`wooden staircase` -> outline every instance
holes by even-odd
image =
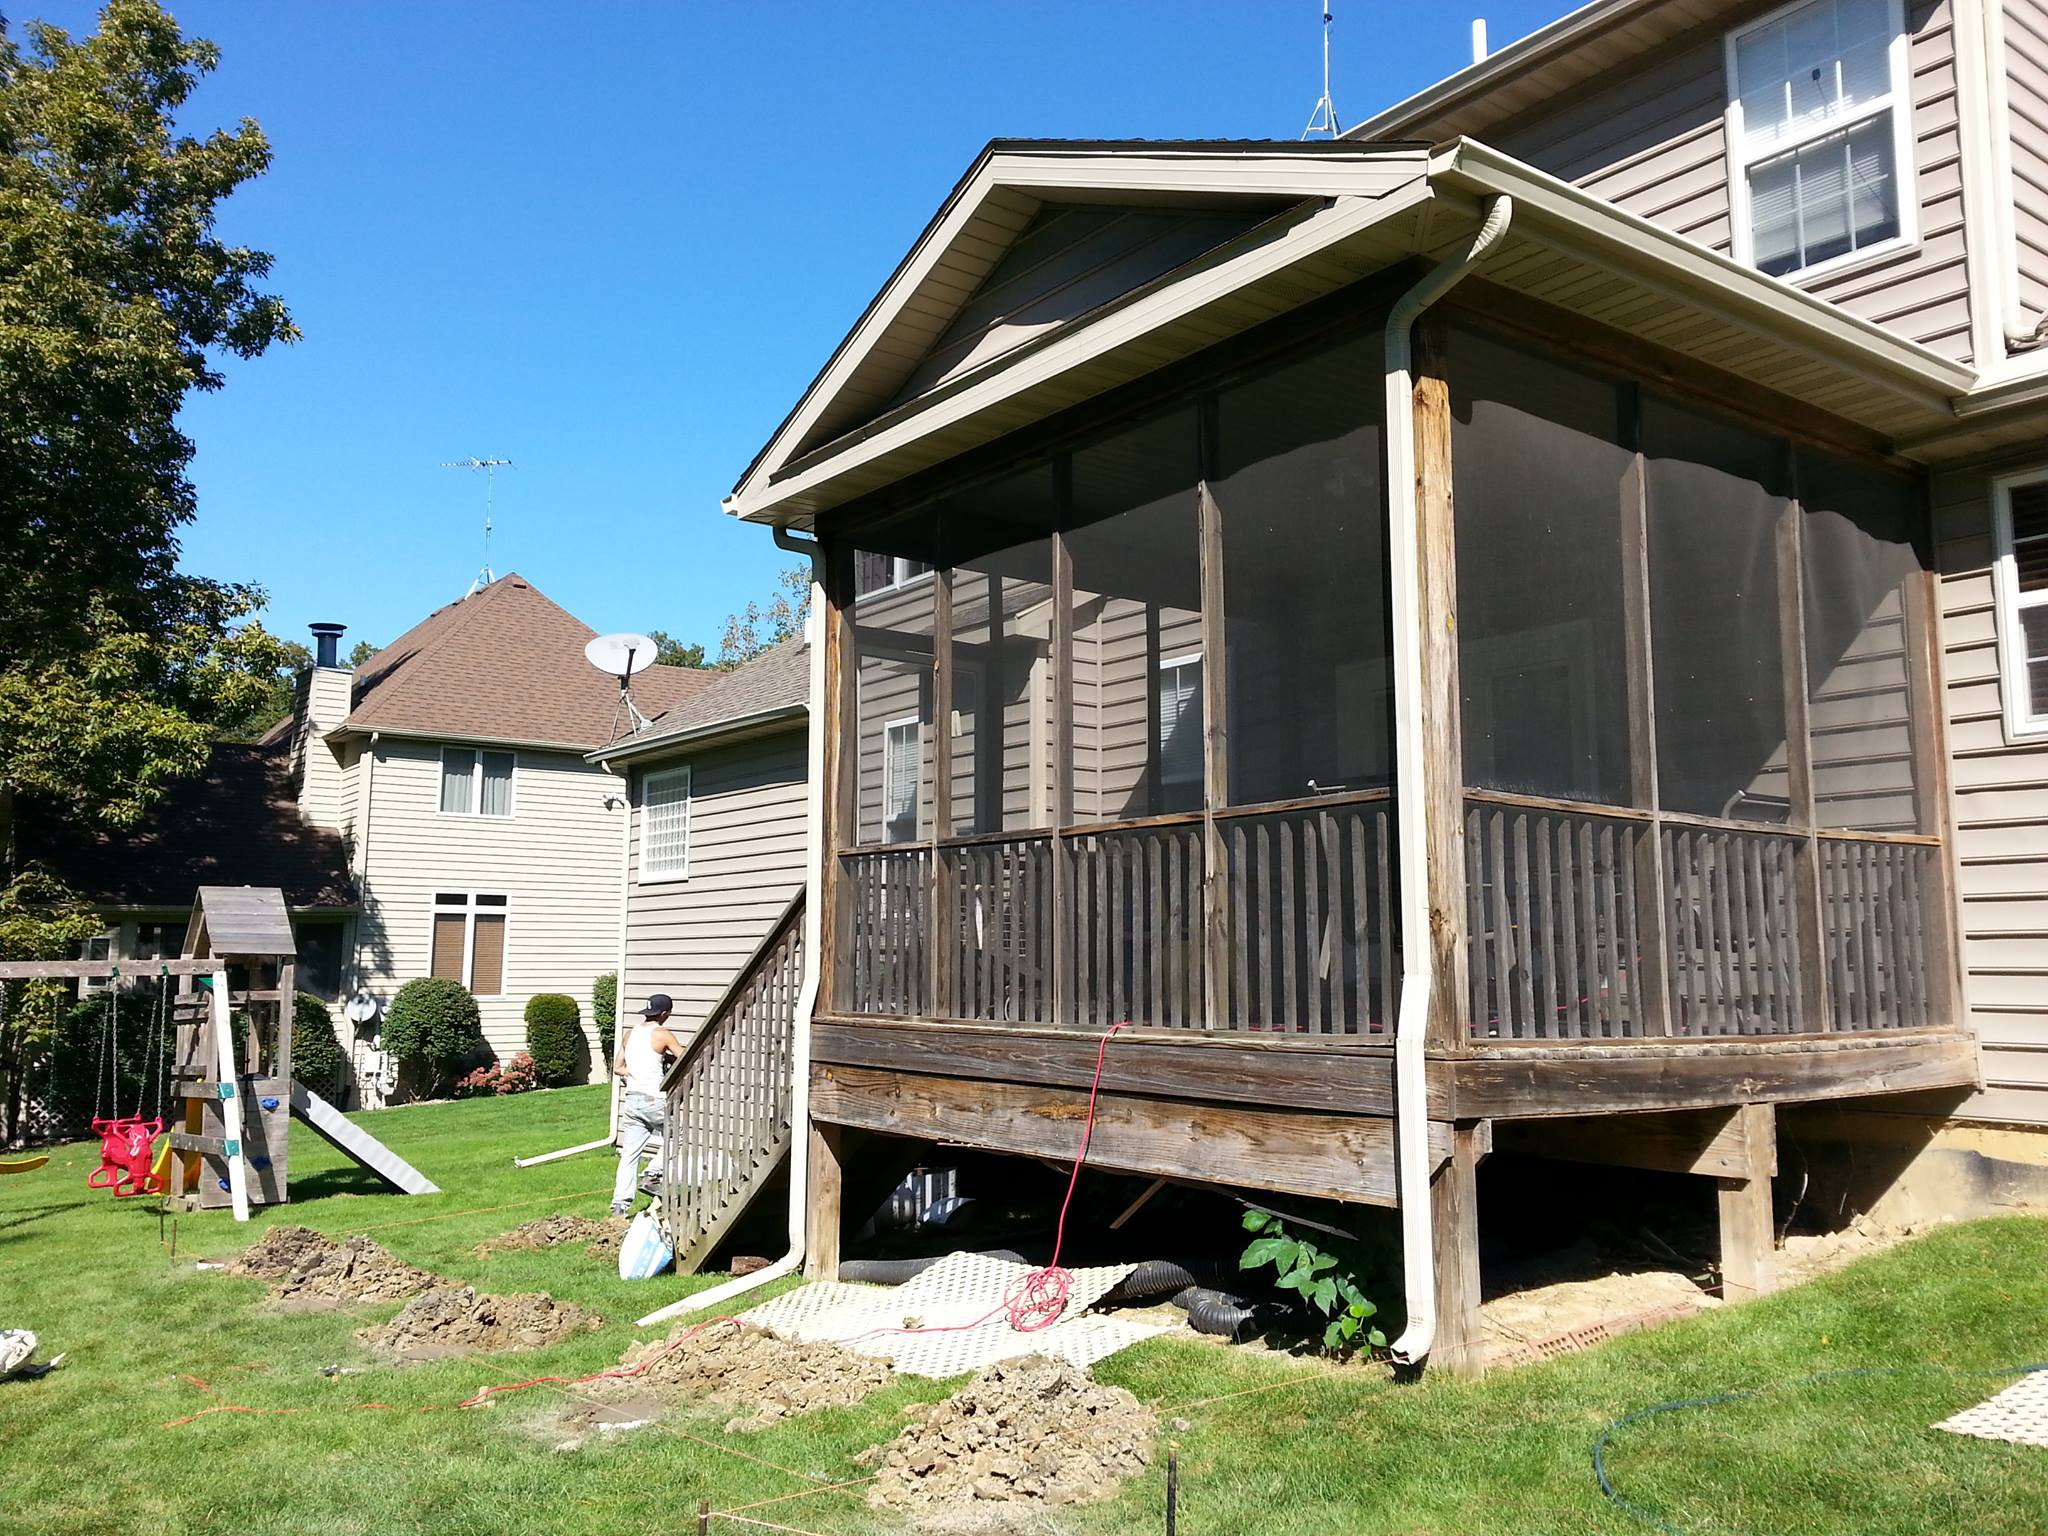
[[[799,890],[665,1078],[665,1165],[661,1199],[662,1220],[675,1249],[677,1273],[695,1273],[776,1172],[790,1150],[795,1017],[803,973],[803,894]]]

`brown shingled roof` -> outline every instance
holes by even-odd
[[[582,651],[594,632],[514,572],[431,614],[355,670],[353,710],[340,729],[453,739],[479,739],[590,749],[609,743],[620,725],[616,681],[591,668]],[[657,665],[634,677],[634,698],[643,713],[653,716],[676,707],[723,677],[719,672]]]

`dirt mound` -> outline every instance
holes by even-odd
[[[880,1471],[868,1497],[876,1508],[957,1506],[971,1500],[989,1503],[1066,1504],[1102,1497],[1150,1462],[1157,1422],[1153,1412],[1124,1389],[1098,1384],[1081,1367],[1039,1356],[987,1366],[953,1397],[914,1411],[918,1419],[894,1439],[863,1453],[857,1460]]]
[[[284,1225],[273,1229],[231,1266],[231,1272],[272,1280],[274,1298],[281,1303],[375,1303],[411,1297],[435,1283],[435,1276],[407,1264],[360,1233],[338,1242],[302,1226]]]
[[[480,1295],[471,1287],[438,1286],[415,1297],[387,1324],[358,1330],[357,1339],[407,1358],[422,1359],[461,1353],[517,1351],[538,1348],[599,1325],[603,1320],[572,1304],[559,1303],[543,1292],[505,1296]]]
[[[585,1253],[594,1258],[616,1257],[629,1221],[627,1217],[611,1217],[601,1221],[573,1214],[559,1214],[525,1222],[507,1233],[478,1245],[477,1251],[480,1257],[503,1251],[544,1249],[579,1242],[585,1244]]]
[[[727,1431],[760,1428],[781,1419],[824,1408],[852,1405],[887,1383],[892,1373],[886,1362],[859,1355],[827,1343],[793,1343],[751,1328],[720,1323],[693,1334],[689,1325],[678,1329],[665,1340],[635,1344],[621,1357],[622,1368],[646,1367],[618,1385],[639,1392],[652,1391],[720,1405],[746,1406],[753,1411],[728,1421]]]

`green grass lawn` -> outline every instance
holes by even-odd
[[[517,1171],[510,1158],[590,1138],[605,1112],[600,1088],[369,1115],[376,1133],[443,1186],[442,1196],[386,1197],[303,1128],[293,1128],[294,1203],[239,1229],[225,1212],[178,1217],[174,1265],[151,1207],[85,1189],[92,1149],[67,1147],[36,1173],[0,1179],[0,1325],[33,1327],[66,1367],[39,1381],[0,1384],[0,1531],[82,1536],[382,1532],[678,1532],[693,1529],[697,1500],[817,1536],[891,1529],[850,1490],[768,1501],[858,1475],[852,1455],[893,1433],[902,1407],[946,1389],[907,1380],[855,1407],[728,1437],[716,1411],[564,1452],[551,1420],[574,1402],[541,1387],[484,1410],[426,1412],[496,1381],[588,1373],[613,1363],[632,1335],[631,1318],[701,1281],[627,1284],[577,1249],[475,1256],[476,1243],[554,1209],[602,1215],[612,1165],[599,1154]],[[1363,1533],[1617,1533],[1649,1529],[1603,1502],[1589,1470],[1590,1442],[1609,1420],[1666,1399],[1724,1392],[1825,1371],[1926,1364],[1975,1369],[2048,1358],[2048,1220],[2013,1218],[1946,1229],[1814,1285],[1483,1382],[1394,1386],[1375,1370],[1340,1370],[1179,1340],[1151,1341],[1101,1364],[1097,1373],[1156,1404],[1182,1461],[1181,1531],[1191,1536]],[[2048,1529],[2048,1452],[1931,1433],[1926,1426],[2004,1384],[1927,1372],[1832,1381],[1642,1422],[1618,1436],[1609,1463],[1621,1490],[1684,1532],[2032,1535]],[[364,1230],[411,1263],[494,1292],[543,1289],[602,1313],[606,1328],[538,1353],[397,1367],[375,1362],[352,1339],[365,1316],[268,1313],[261,1284],[192,1269],[191,1259],[237,1253],[269,1222],[291,1220],[337,1234]],[[1161,1530],[1163,1461],[1116,1500],[1028,1528],[1083,1533]],[[177,1428],[165,1423],[222,1402],[292,1414],[213,1414]],[[725,1534],[764,1528],[715,1520]]]

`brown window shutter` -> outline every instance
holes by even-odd
[[[459,980],[463,979],[464,934],[465,920],[461,914],[437,913],[434,918],[431,959],[432,976]]]
[[[479,913],[475,919],[472,992],[480,996],[496,996],[503,992],[503,976],[505,917],[500,914]]]

